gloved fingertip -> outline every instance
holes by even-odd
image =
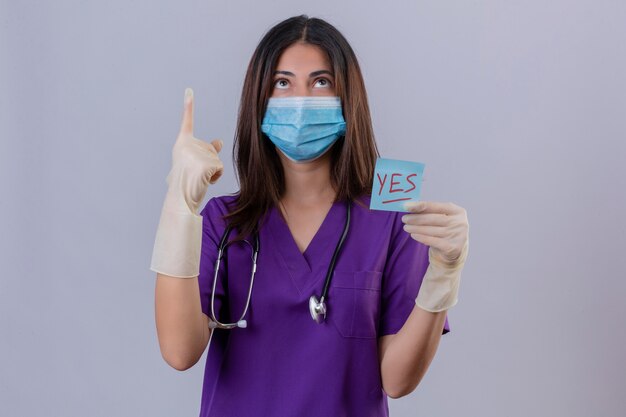
[[[405,203],[405,205],[410,212],[414,213],[418,213],[422,212],[427,209],[427,203],[423,201],[412,201]]]
[[[191,88],[187,87],[185,90],[185,102],[188,103],[193,97],[193,91]]]
[[[405,211],[412,211],[416,209],[417,205],[420,202],[412,201],[406,201],[403,206]]]

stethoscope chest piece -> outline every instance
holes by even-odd
[[[246,302],[244,310],[238,321],[234,323],[223,323],[218,321],[215,314],[215,307],[214,302],[216,290],[216,286],[221,260],[225,255],[227,246],[236,241],[228,242],[228,237],[232,227],[229,224],[225,229],[219,244],[218,251],[218,255],[215,264],[210,303],[210,314],[209,327],[213,329],[218,328],[224,329],[243,328],[247,328],[247,322],[245,318],[250,304],[251,295],[257,266],[257,260],[260,246],[259,233],[255,232],[254,244],[245,239],[243,241],[252,247],[252,268],[249,288]],[[325,302],[338,254],[346,238],[350,223],[351,201],[348,201],[346,205],[346,217],[342,234],[334,250],[327,272],[323,290],[320,299],[313,295],[309,298],[309,308],[312,319],[319,324],[325,321],[327,312],[327,308]]]
[[[324,321],[326,317],[326,306],[323,300],[319,301],[315,295],[312,295],[309,300],[309,307],[311,316],[315,322],[320,323]]]
[[[327,310],[325,302],[325,299],[328,293],[330,283],[334,270],[336,259],[345,239],[349,228],[350,220],[351,203],[349,201],[347,205],[346,219],[341,237],[336,247],[329,265],[322,294],[319,301],[315,295],[312,295],[309,300],[309,308],[312,319],[319,324],[325,321]]]

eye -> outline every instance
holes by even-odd
[[[274,87],[278,88],[279,89],[284,89],[288,87],[288,80],[284,79],[285,78],[281,78],[274,81]]]
[[[316,80],[315,85],[318,85],[318,83],[322,82],[321,86],[326,88],[331,86],[332,85],[331,81],[327,78],[320,78]]]

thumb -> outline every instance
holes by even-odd
[[[211,142],[211,143],[214,147],[217,153],[218,151],[218,154],[221,150],[223,146],[223,141],[220,139],[216,139]]]
[[[406,201],[408,202],[404,203],[404,207],[405,211],[411,212],[414,213],[418,213],[424,211],[426,207],[426,204],[422,201]]]

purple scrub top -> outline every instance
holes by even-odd
[[[389,415],[387,397],[382,388],[378,352],[378,337],[399,332],[412,310],[428,263],[428,246],[414,240],[403,228],[402,213],[369,210],[370,196],[364,196],[352,205],[350,229],[339,254],[326,301],[328,317],[320,324],[314,323],[309,312],[309,298],[313,294],[320,298],[329,262],[343,230],[346,213],[346,202],[335,202],[305,252],[301,253],[279,210],[274,206],[260,224],[260,248],[250,305],[246,316],[248,328],[214,329],[207,353],[201,403],[200,417],[295,416],[334,416],[384,417]],[[222,322],[236,322],[243,312],[250,282],[252,248],[245,243],[237,242],[230,245],[221,263],[214,302],[217,319]],[[210,317],[210,301],[217,249],[226,225],[220,217],[228,212],[235,195],[212,197],[200,213],[203,217],[203,232],[199,279],[202,312]],[[451,331],[446,317],[443,335]],[[236,232],[232,230],[230,238],[234,239]]]

